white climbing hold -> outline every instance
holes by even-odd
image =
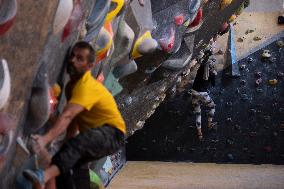
[[[56,13],[54,22],[53,27],[53,33],[56,34],[63,30],[64,27],[67,23],[71,15],[73,8],[73,0],[60,0],[59,3]]]
[[[157,41],[156,40],[152,38],[147,38],[149,39],[146,39],[143,41],[141,43],[138,47],[138,49],[137,49],[139,53],[143,55],[144,54],[152,53],[157,49],[158,45]]]
[[[11,84],[10,74],[7,62],[5,59],[1,59],[0,62],[0,66],[3,68],[1,69],[0,70],[0,75],[3,75],[0,78],[1,79],[4,81],[0,83],[0,111],[3,108],[8,100],[9,96],[10,96]],[[1,71],[2,69],[3,73],[1,73]]]
[[[265,58],[270,58],[271,56],[271,54],[269,50],[263,50],[262,57]]]

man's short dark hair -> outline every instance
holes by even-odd
[[[90,53],[89,52],[88,61],[90,63],[94,63],[95,61],[95,51],[91,44],[87,43],[89,42],[84,41],[80,41],[78,42],[73,46],[72,50],[76,48],[84,49],[88,49]]]

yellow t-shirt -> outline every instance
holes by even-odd
[[[71,98],[68,103],[77,104],[82,106],[86,109],[75,118],[79,126],[79,131],[84,131],[88,128],[96,128],[101,126],[105,124],[115,127],[122,131],[124,133],[126,133],[125,123],[122,117],[115,101],[111,93],[100,83],[93,78],[90,71],[89,71],[84,74],[82,78],[77,82],[72,90]]]

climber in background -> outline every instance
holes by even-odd
[[[28,169],[23,172],[24,176],[32,183],[34,188],[39,189],[43,189],[47,182],[60,175],[72,175],[72,170],[86,165],[91,161],[97,160],[103,157],[117,152],[124,144],[124,140],[126,129],[124,121],[119,111],[116,103],[111,93],[99,82],[94,79],[90,70],[94,66],[95,58],[95,52],[92,46],[88,43],[82,41],[75,44],[68,59],[67,71],[71,79],[66,88],[66,97],[68,102],[63,111],[56,121],[52,128],[44,135],[35,135],[31,137],[35,140],[34,145],[35,151],[41,151],[53,140],[66,131],[67,131],[67,138],[65,143],[52,159],[50,165],[44,170],[40,169],[32,170]]]
[[[214,64],[216,60],[212,55],[213,55],[213,50],[211,45],[210,43],[203,53],[202,50],[199,56],[198,55],[197,61],[200,65],[199,69],[198,70],[191,90],[193,111],[196,116],[196,123],[198,139],[201,141],[203,140],[203,136],[201,126],[201,105],[205,105],[206,106],[210,109],[208,115],[208,129],[212,129],[215,124],[215,123],[212,122],[215,111],[215,104],[214,102],[208,94],[210,85],[215,86],[215,77],[217,73],[214,68]]]

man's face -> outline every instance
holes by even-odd
[[[77,78],[82,76],[85,72],[91,68],[92,64],[88,62],[89,53],[90,53],[88,49],[80,48],[74,48],[71,53],[70,58],[69,56],[67,71],[70,75],[71,77],[75,77]]]

